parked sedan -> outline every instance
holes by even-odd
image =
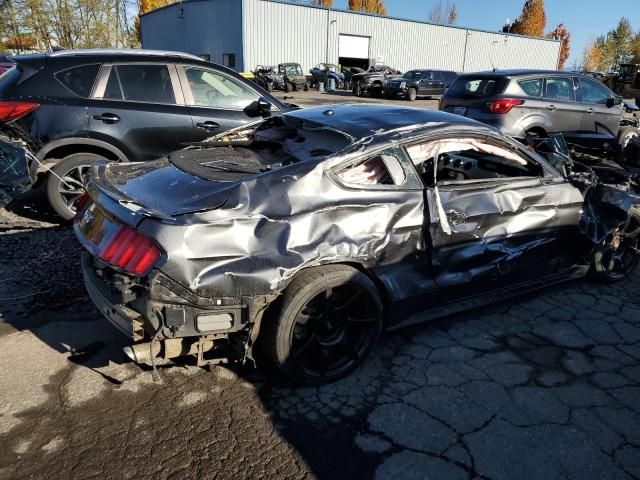
[[[382,331],[431,319],[591,273],[605,281],[621,281],[636,267],[639,226],[637,184],[622,173],[608,171],[598,182],[595,172],[574,162],[551,147],[544,157],[492,128],[464,117],[429,110],[368,105],[335,105],[294,111],[210,139],[207,146],[179,151],[155,162],[105,165],[94,168],[73,229],[86,250],[82,262],[87,291],[102,313],[135,343],[126,351],[135,361],[153,363],[181,355],[194,355],[198,364],[252,361],[260,348],[281,371],[296,382],[317,384],[336,380],[354,370],[370,352]]]
[[[451,71],[431,70],[412,70],[407,72],[400,78],[389,80],[385,86],[385,93],[388,98],[394,98],[401,97],[413,101],[419,96],[439,96],[443,94],[457,78],[457,74]]]
[[[82,174],[94,163],[107,160],[124,162],[156,159],[191,142],[197,142],[214,134],[252,122],[257,119],[289,108],[258,86],[229,69],[187,54],[144,50],[65,50],[49,54],[16,57],[17,67],[0,76],[0,134],[23,141],[43,164],[51,168],[46,184],[49,201],[55,211],[65,219],[73,219],[75,202],[82,193]]]

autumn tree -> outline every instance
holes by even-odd
[[[382,15],[387,15],[386,8],[382,0],[348,0],[348,6],[349,10],[358,11]]]
[[[136,33],[137,38],[141,43],[141,16],[152,11],[174,3],[177,1],[175,0],[139,0],[139,14],[135,20],[134,26]]]
[[[522,35],[537,37],[541,37],[545,35],[546,19],[546,15],[544,5],[544,0],[527,0],[524,5],[522,12],[508,28],[511,33]]]
[[[583,54],[582,61],[582,70],[589,72],[594,72],[599,70],[602,62],[602,51],[600,47],[596,41],[593,41],[585,47]]]
[[[547,37],[553,39],[561,41],[560,52],[558,65],[558,69],[562,70],[570,54],[570,34],[564,24],[560,23],[554,30],[547,34]]]
[[[320,6],[330,8],[334,7],[333,6],[333,0],[309,0],[310,5]]]
[[[456,23],[457,19],[457,8],[455,2],[450,4],[449,2],[443,3],[442,0],[438,0],[433,6],[430,11],[428,18],[429,22],[437,24],[448,25],[452,25]]]

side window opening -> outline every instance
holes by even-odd
[[[405,183],[406,175],[403,167],[396,155],[392,152],[383,152],[354,165],[349,165],[339,169],[335,172],[338,177],[344,183],[351,186],[374,186],[378,185],[391,186],[401,186]]]
[[[442,140],[437,140],[409,146],[406,150],[426,186],[433,187],[437,181],[467,181],[538,176],[542,176],[542,167],[536,163],[527,160],[510,148],[483,140],[472,138],[453,138]],[[434,169],[434,161],[437,157],[437,169]]]
[[[234,109],[242,109],[258,99],[258,95],[246,86],[236,81],[231,78],[214,71],[193,67],[184,67],[185,74],[193,99],[193,104],[197,106],[208,107]]]
[[[571,78],[563,77],[551,77],[546,79],[546,98],[564,101],[575,101],[575,89],[574,84]]]
[[[103,98],[109,99],[167,104],[175,104],[176,101],[167,65],[161,65],[134,64],[135,65],[118,65],[112,67]]]
[[[55,78],[75,94],[84,98],[88,98],[91,94],[95,80],[97,76],[100,66],[99,64],[94,64],[90,65],[85,65],[72,68],[55,73]]]
[[[539,79],[535,79],[519,81],[518,84],[525,93],[529,96],[536,97],[540,97],[542,93],[542,86],[543,82],[541,78],[537,78]]]
[[[582,102],[586,103],[599,104],[606,104],[607,100],[611,95],[607,89],[603,86],[597,84],[597,83],[587,80],[581,78],[579,82],[581,95],[582,97]]]
[[[103,96],[104,99],[117,100],[123,100],[123,96],[121,87],[116,68],[112,68],[109,77]]]

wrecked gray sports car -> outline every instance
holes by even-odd
[[[82,259],[87,291],[106,317],[135,342],[126,352],[138,362],[151,364],[184,355],[196,355],[198,364],[252,361],[260,351],[296,383],[330,382],[351,372],[369,353],[383,329],[391,329],[464,310],[592,272],[604,281],[622,280],[638,263],[639,205],[635,180],[620,172],[602,168],[609,185],[603,184],[591,168],[579,165],[551,146],[542,156],[485,125],[456,115],[411,108],[367,105],[340,105],[295,111],[214,137],[206,144],[182,150],[154,162],[100,166],[93,171],[75,221],[75,233],[87,250]]]

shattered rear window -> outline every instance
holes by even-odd
[[[169,161],[182,170],[200,177],[210,178],[214,177],[231,181],[238,180],[248,176],[259,174],[298,162],[325,158],[346,148],[354,142],[354,138],[345,133],[328,126],[288,116],[278,116],[261,123],[213,137],[208,142],[212,145],[201,148],[181,151],[171,155]]]

